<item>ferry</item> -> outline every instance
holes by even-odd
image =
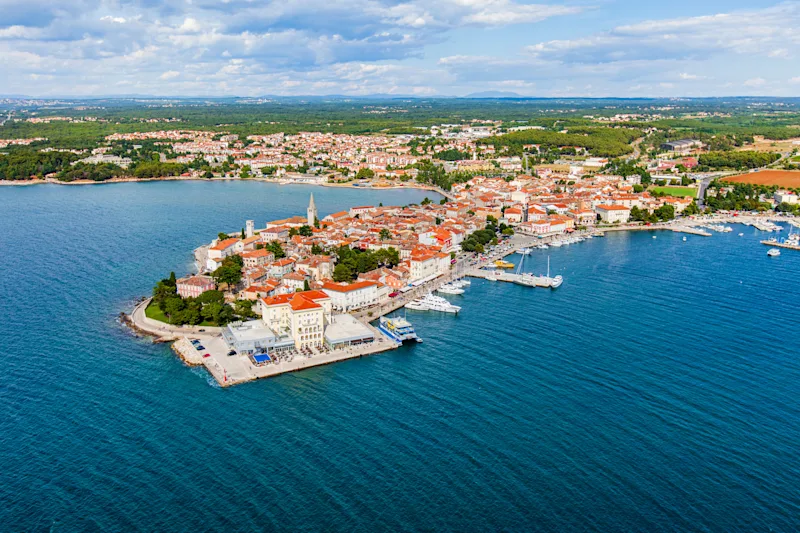
[[[392,317],[394,318],[381,317],[378,329],[391,339],[400,344],[406,341],[413,340],[419,343],[424,342],[417,335],[412,324],[402,317]]]
[[[767,253],[768,256],[772,257],[776,257],[781,255],[781,253],[779,249],[777,248],[771,248]]]
[[[495,267],[500,268],[508,269],[512,269],[516,267],[513,263],[502,260],[498,260],[494,262]]]

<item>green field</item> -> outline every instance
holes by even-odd
[[[145,314],[148,318],[166,323],[169,323],[169,320],[160,308],[159,306],[151,302],[145,310]]]
[[[698,189],[690,187],[670,186],[663,186],[661,187],[652,187],[648,190],[655,192],[677,197],[689,197],[696,198],[697,193]]]

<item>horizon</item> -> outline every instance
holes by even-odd
[[[104,0],[92,5],[73,0],[69,10],[42,0],[0,2],[0,63],[7,73],[0,85],[4,98],[64,99],[69,98],[359,98],[603,98],[783,98],[800,94],[799,39],[794,30],[800,23],[800,2],[676,1],[663,5],[644,5],[628,0],[580,0],[534,3],[523,0],[449,0],[428,6],[417,0],[361,0],[345,4],[308,1],[259,5],[243,0],[229,2],[166,0],[121,3]]]

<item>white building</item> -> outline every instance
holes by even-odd
[[[598,205],[595,209],[600,216],[602,221],[609,224],[618,223],[624,223],[628,221],[630,216],[630,209],[620,205]]]
[[[359,281],[349,284],[341,284],[328,282],[323,284],[322,291],[330,297],[334,309],[348,311],[365,307],[377,304],[388,296],[388,288],[384,285],[378,282],[372,281]]]
[[[291,335],[298,350],[309,347],[321,347],[324,342],[324,330],[331,320],[332,306],[331,300],[324,291],[306,291],[297,293],[282,295],[261,299],[262,320],[267,326],[278,335],[285,334]]]
[[[774,199],[776,204],[785,203],[795,205],[799,203],[798,195],[793,192],[789,191],[785,191],[779,190],[774,193]]]

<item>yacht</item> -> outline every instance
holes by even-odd
[[[562,243],[559,241],[554,241],[550,243],[550,246],[558,247],[562,246]]]
[[[461,306],[456,306],[452,304],[444,298],[429,293],[419,301],[429,310],[456,314],[461,310]]]
[[[465,278],[462,278],[451,282],[450,285],[451,285],[458,288],[463,288],[471,285],[471,281]]]
[[[421,299],[418,300],[414,300],[408,303],[403,306],[407,309],[421,311],[426,311],[430,308],[425,304],[424,304]]]
[[[498,278],[495,272],[491,272],[491,270],[485,277],[486,280],[491,281],[498,281]]]
[[[779,249],[777,248],[771,248],[767,253],[768,256],[772,257],[776,257],[781,255],[781,253]]]
[[[544,244],[539,244],[537,247],[538,249],[543,250],[549,249],[549,247],[548,245],[543,243]]]
[[[444,294],[448,294],[455,295],[464,294],[465,290],[453,284],[445,284],[437,289],[437,292]]]
[[[529,255],[531,254],[533,250],[530,248],[525,247],[527,248],[522,248],[518,250],[517,251],[518,254],[523,255]]]
[[[550,287],[551,288],[555,289],[561,286],[563,282],[563,277],[560,275],[558,275],[553,278],[551,278]]]
[[[413,340],[419,343],[424,342],[416,334],[413,325],[403,317],[394,317],[390,318],[384,317],[380,317],[380,321],[378,329],[390,338],[399,344],[409,340]]]

